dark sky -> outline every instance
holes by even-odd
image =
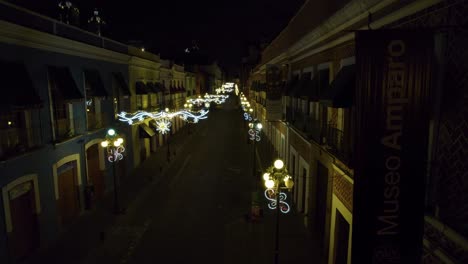
[[[238,65],[248,43],[257,41],[263,38],[269,41],[275,37],[285,26],[303,4],[305,0],[233,0],[229,1],[199,0],[194,1],[170,0],[162,1],[158,0],[148,1],[134,0],[128,1],[106,0],[73,0],[72,3],[80,9],[82,24],[89,18],[94,7],[98,7],[103,18],[108,23],[108,27],[103,35],[125,43],[129,40],[142,40],[149,51],[156,53],[161,53],[162,58],[172,58],[189,46],[193,40],[197,40],[200,49],[219,61],[224,66]],[[56,18],[58,13],[58,1],[42,0],[10,0],[14,3]]]

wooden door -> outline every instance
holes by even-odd
[[[316,225],[316,229],[319,236],[320,245],[323,249],[324,245],[325,223],[326,218],[327,202],[328,176],[328,169],[321,163],[317,161],[317,172],[316,205],[316,219],[315,221]]]
[[[348,248],[349,228],[349,224],[339,212],[337,210],[336,214],[335,229],[335,252],[334,259],[335,257],[334,263],[337,264],[347,264]]]
[[[94,187],[94,193],[96,198],[99,199],[103,197],[105,188],[105,183],[103,171],[100,170],[99,162],[99,147],[97,143],[87,149],[87,162],[88,180]]]
[[[39,243],[39,228],[36,213],[34,192],[32,186],[32,182],[29,183],[31,187],[25,192],[13,198],[10,192],[10,207],[12,228],[12,232],[9,236],[9,247],[12,255],[15,261],[19,261],[31,254],[34,249],[38,247]]]
[[[59,208],[60,222],[62,226],[66,226],[70,224],[78,215],[80,210],[79,199],[78,186],[76,180],[76,167],[72,167],[62,172],[58,175],[59,199]]]

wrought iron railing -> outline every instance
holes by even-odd
[[[349,166],[352,166],[352,142],[351,137],[346,137],[343,131],[329,124],[325,130],[325,139],[323,144],[327,146],[331,152],[343,162]]]
[[[297,129],[302,132],[306,135],[308,139],[312,139],[317,142],[320,143],[322,129],[319,121],[307,114],[305,114],[300,111],[294,110],[288,106],[286,109],[286,120],[291,124]]]
[[[96,130],[107,126],[110,124],[108,119],[107,114],[103,113],[95,113],[87,112],[87,130],[90,131]]]

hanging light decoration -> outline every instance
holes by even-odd
[[[130,125],[135,124],[141,122],[147,118],[155,119],[156,125],[156,129],[159,133],[164,134],[169,132],[172,124],[171,120],[175,117],[178,117],[187,122],[193,123],[197,123],[201,120],[206,119],[209,111],[204,109],[196,112],[191,112],[186,109],[179,111],[173,112],[169,112],[168,107],[164,111],[156,112],[137,111],[137,112],[133,114],[129,114],[125,112],[120,112],[122,113],[116,115],[119,117],[119,121],[126,122]]]
[[[203,106],[204,104],[206,108],[207,102],[209,105],[212,101],[213,102],[217,104],[221,104],[225,103],[226,99],[230,98],[229,97],[229,95],[217,95],[205,94],[204,98],[201,98],[201,96],[197,97],[199,98],[189,99],[188,98],[187,103],[191,103],[198,106]]]

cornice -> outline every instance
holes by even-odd
[[[323,45],[319,44],[348,29],[353,25],[363,21],[367,21],[369,12],[375,13],[397,2],[397,0],[386,0],[382,1],[372,0],[357,0],[351,2],[342,9],[338,11],[332,16],[319,26],[315,28],[294,44],[279,55],[257,68],[260,69],[267,64],[276,64],[284,62],[296,62],[317,53],[354,39],[354,33],[347,33],[330,40]],[[418,0],[412,2],[401,8],[392,12],[391,13],[372,22],[370,26],[375,29],[395,21],[403,17],[408,16],[442,1],[443,0]],[[366,27],[357,28],[352,30],[366,29]]]
[[[160,63],[145,59],[135,56],[131,56],[129,60],[128,61],[129,67],[134,67],[147,68],[147,69],[159,71],[160,67]]]
[[[1,20],[0,23],[0,42],[3,43],[48,51],[74,56],[91,59],[112,62],[112,63],[127,64],[130,58],[127,54],[120,53],[97,47],[69,39],[50,34],[25,27]]]

